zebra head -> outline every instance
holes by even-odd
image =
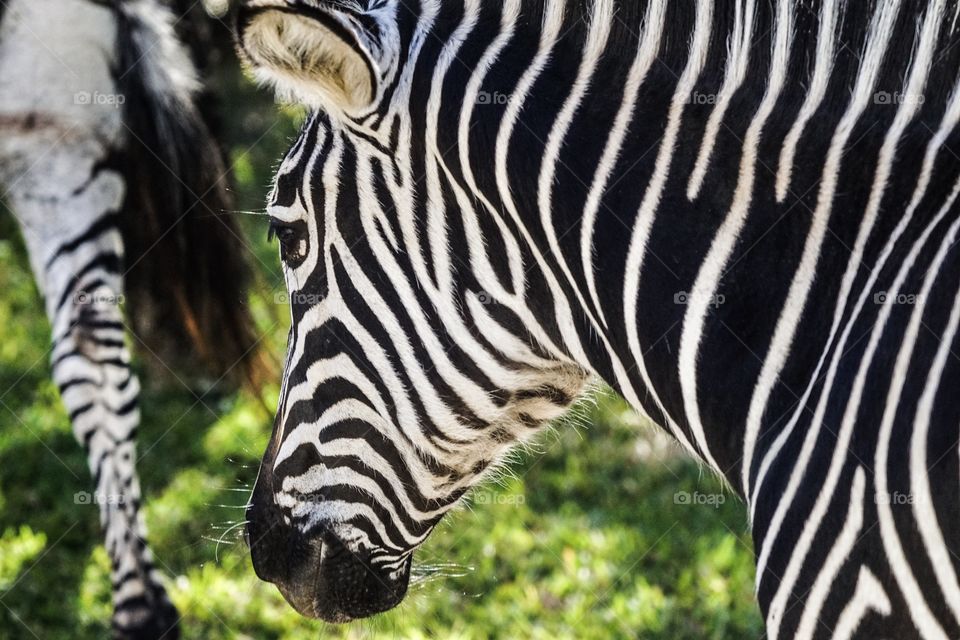
[[[477,202],[476,176],[437,174],[445,169],[423,159],[434,152],[435,135],[456,139],[459,130],[427,103],[429,65],[416,61],[429,11],[414,12],[395,1],[256,0],[247,4],[239,16],[239,47],[256,76],[312,110],[298,139],[281,164],[269,202],[271,233],[278,239],[292,315],[279,409],[248,512],[248,534],[257,575],[276,584],[298,612],[330,621],[347,621],[397,606],[407,591],[413,553],[445,514],[517,444],[533,437],[544,423],[561,415],[582,391],[588,374],[536,323],[532,309],[553,309],[553,300],[530,279],[523,241],[502,218],[484,213],[491,205]]]

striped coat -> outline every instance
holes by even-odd
[[[757,554],[757,592],[770,638],[960,638],[960,504],[957,500],[960,354],[960,204],[960,37],[957,2],[786,0],[352,2],[252,0],[240,16],[240,46],[255,75],[315,110],[280,168],[269,209],[290,288],[293,323],[276,426],[248,512],[254,566],[306,614],[340,622],[393,607],[405,594],[412,554],[439,519],[513,447],[567,408],[592,376],[605,380],[729,482],[748,504]]]

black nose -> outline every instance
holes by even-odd
[[[269,474],[261,473],[247,515],[247,533],[254,569],[261,579],[275,584],[288,602],[302,615],[338,623],[369,616],[391,609],[401,602],[407,591],[411,563],[408,558],[399,569],[392,568],[392,572],[379,569],[368,552],[348,549],[327,527],[314,527],[309,534],[303,534],[297,527],[286,523],[274,501],[269,481],[262,482]]]

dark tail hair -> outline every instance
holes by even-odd
[[[251,273],[244,254],[244,240],[234,218],[227,214],[232,207],[223,155],[196,100],[199,88],[189,52],[174,32],[172,12],[157,0],[127,0],[115,3],[118,20],[118,86],[124,99],[126,201],[120,224],[126,246],[126,286],[131,322],[146,355],[192,376],[201,373],[259,387],[265,369],[247,300]]]

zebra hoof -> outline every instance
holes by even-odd
[[[179,622],[180,616],[177,610],[169,601],[164,600],[155,607],[149,607],[145,605],[122,607],[115,612],[113,619],[113,640],[178,640],[180,636],[179,631]]]

